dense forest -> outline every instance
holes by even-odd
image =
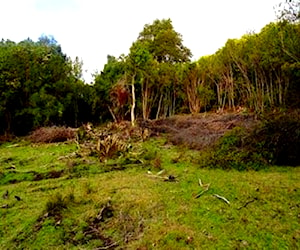
[[[192,53],[183,43],[182,35],[175,31],[170,19],[155,20],[152,24],[146,24],[131,47],[129,54],[116,57],[109,54],[103,70],[95,75],[93,84],[86,84],[82,79],[82,62],[76,58],[74,62],[63,52],[61,47],[53,37],[42,36],[37,42],[27,39],[18,43],[3,39],[0,43],[0,134],[23,135],[36,128],[44,126],[61,125],[76,127],[86,122],[101,123],[111,120],[119,121],[124,119],[131,120],[134,125],[136,119],[157,119],[183,113],[196,113],[212,110],[243,110],[260,114],[269,111],[295,109],[300,107],[300,40],[299,5],[298,1],[286,1],[292,11],[281,10],[278,21],[268,24],[258,33],[248,33],[238,39],[230,39],[215,54],[202,57],[197,61],[191,62]]]

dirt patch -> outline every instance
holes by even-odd
[[[176,145],[183,145],[188,147],[194,149],[200,150],[213,145],[214,143],[228,131],[232,129],[237,126],[249,128],[253,126],[256,122],[254,116],[250,115],[236,114],[229,113],[227,114],[210,114],[188,115],[184,116],[182,115],[169,118],[165,119],[161,119],[154,121],[150,121],[147,126],[155,133],[166,133],[168,136],[170,142]]]
[[[75,245],[79,244],[83,244],[87,241],[93,239],[102,241],[103,247],[96,248],[98,249],[114,249],[118,244],[118,242],[114,241],[113,241],[112,237],[109,237],[105,235],[104,230],[104,225],[107,221],[108,220],[114,216],[114,210],[110,204],[111,203],[106,203],[101,209],[94,219],[92,217],[87,226],[83,232],[85,237],[80,241],[74,242]]]

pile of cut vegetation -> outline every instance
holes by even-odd
[[[75,139],[76,131],[77,130],[69,127],[61,126],[53,126],[51,127],[42,127],[35,130],[29,135],[29,140],[35,143],[48,143],[63,142],[69,140]]]
[[[76,141],[81,155],[98,156],[99,160],[102,162],[120,155],[124,152],[128,151],[131,147],[131,143],[138,141],[142,139],[142,132],[139,126],[131,126],[131,122],[126,121],[115,123],[109,123],[105,126],[98,127],[94,127],[90,124],[80,127],[77,132]]]
[[[231,130],[235,127],[243,127],[248,129],[252,127],[257,123],[254,118],[254,115],[247,115],[236,113],[227,113],[223,114],[209,113],[204,114],[175,116],[165,119],[161,119],[151,122],[150,127],[152,131],[168,134],[169,141],[175,145],[183,145],[192,149],[201,150],[212,146],[227,132]]]
[[[300,165],[300,110],[290,112],[282,113],[277,112],[262,116],[256,119],[254,115],[238,113],[225,113],[221,114],[211,113],[192,115],[179,115],[164,119],[150,121],[138,120],[136,126],[132,126],[129,121],[124,121],[116,123],[108,123],[107,125],[99,127],[94,127],[90,124],[85,125],[76,130],[64,127],[57,127],[41,128],[33,132],[30,136],[31,141],[36,142],[58,142],[73,139],[76,141],[78,148],[78,154],[83,157],[86,156],[97,156],[102,163],[112,158],[125,156],[136,142],[141,142],[150,136],[158,136],[164,133],[170,143],[196,150],[201,150],[201,155],[206,156],[201,158],[201,167],[206,167],[243,170],[248,169],[260,169],[266,166],[273,165],[279,165],[296,166]]]

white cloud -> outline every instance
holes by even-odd
[[[106,56],[110,54],[116,56],[128,53],[130,46],[147,23],[152,23],[155,19],[170,18],[173,22],[175,30],[183,35],[184,44],[191,49],[195,60],[203,55],[214,53],[218,48],[222,47],[228,38],[237,38],[251,30],[259,31],[265,25],[274,20],[273,6],[281,0],[220,0],[210,1],[190,0],[184,1],[172,0],[112,0],[108,1],[92,0],[0,0],[0,20],[1,24],[0,38],[9,39],[17,42],[29,37],[35,40],[42,34],[53,35],[62,46],[64,52],[73,58],[77,56],[84,61],[84,68],[89,70],[85,77],[87,81],[91,81],[91,74],[96,70],[101,70],[106,62]]]

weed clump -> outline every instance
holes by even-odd
[[[60,215],[63,209],[66,209],[70,203],[74,202],[75,198],[73,193],[71,193],[68,195],[64,197],[59,193],[58,193],[52,197],[47,201],[46,205],[46,209],[45,209],[48,216],[53,216]]]
[[[30,141],[34,142],[35,143],[48,143],[63,142],[69,140],[71,140],[75,138],[75,130],[71,128],[65,127],[61,127],[53,126],[51,127],[43,127],[39,128],[31,133],[29,137]]]
[[[99,138],[98,140],[97,147],[96,149],[99,156],[100,161],[104,161],[104,160],[112,158],[118,154],[118,153],[126,151],[127,147],[127,143],[121,140],[118,136],[114,134],[115,135],[109,135],[103,138]]]

